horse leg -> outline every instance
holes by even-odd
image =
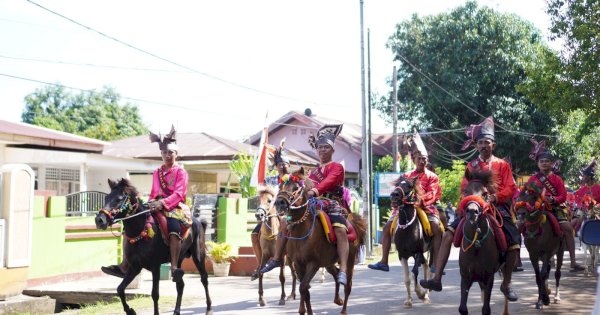
[[[326,270],[333,276],[335,283],[335,291],[334,300],[333,302],[337,305],[342,306],[344,302],[341,298],[339,294],[339,289],[340,285],[337,281],[337,275],[339,271],[339,269],[333,265],[329,267],[326,267]]]
[[[414,278],[415,291],[418,298],[425,304],[429,304],[430,302],[428,294],[428,290],[421,287],[418,280],[418,268],[420,264],[423,269],[424,279],[427,280],[430,272],[427,262],[423,254],[417,254],[415,261],[415,266],[412,270],[416,269],[415,280]]]
[[[468,297],[469,290],[472,285],[472,280],[461,276],[461,300],[459,308],[459,313],[462,315],[468,315],[467,301]]]
[[[352,283],[354,268],[354,262],[351,258],[355,257],[354,256],[354,251],[350,247],[349,261],[352,262],[348,265],[346,275],[347,273],[347,284],[348,285],[344,286],[344,290],[345,296],[343,304],[342,309],[340,312],[341,315],[346,315],[347,313],[347,305],[352,288]]]
[[[279,278],[281,286],[281,293],[279,303],[279,305],[285,305],[286,294],[285,291],[285,277],[284,273],[285,269],[285,264],[281,264],[283,265],[280,268],[280,273]]]
[[[288,302],[290,300],[295,300],[296,296],[296,288],[297,278],[295,269],[293,264],[290,260],[289,265],[289,267],[291,272],[292,278],[292,289],[291,293],[287,298]]]
[[[206,303],[206,315],[213,315],[212,306],[212,301],[210,297],[208,286],[208,273],[205,266],[206,254],[204,250],[204,241],[196,241],[192,247],[192,259],[196,267],[200,274],[202,283],[205,291]]]
[[[494,273],[491,273],[487,278],[482,280],[483,281],[479,281],[479,285],[481,290],[482,296],[482,304],[483,302],[482,311],[482,315],[491,315],[490,301],[494,280]]]
[[[561,270],[563,262],[564,254],[563,246],[559,246],[559,250],[557,253],[557,259],[555,275],[556,286],[555,290],[556,290],[554,297],[554,303],[556,304],[560,303],[561,298],[560,297],[560,289],[559,291],[560,286]]]
[[[407,259],[403,258],[400,258],[404,274],[404,282],[407,292],[407,297],[404,303],[404,307],[406,308],[410,308],[412,307],[412,303],[411,282],[411,277],[410,272],[408,267],[408,263]]]
[[[126,287],[131,283],[136,276],[140,273],[141,269],[140,267],[134,267],[130,265],[125,276],[122,281],[117,288],[117,292],[122,303],[126,315],[137,315],[133,308],[130,308],[126,301],[125,292]]]
[[[537,310],[542,308],[542,302],[541,304],[543,291],[545,291],[545,287],[543,290],[543,285],[542,278],[539,267],[538,257],[536,255],[532,255],[530,251],[530,260],[532,264],[534,271],[536,279],[536,283],[538,287],[538,299],[535,305]]]
[[[176,289],[177,293],[176,304],[173,314],[174,315],[180,315],[180,310],[182,299],[183,292],[185,284],[184,283],[183,279],[180,279],[180,280],[176,282]],[[181,268],[181,264],[179,263],[177,268]],[[154,315],[158,315],[158,312],[157,314]]]
[[[325,277],[325,268],[320,268],[320,282],[323,283],[324,283]]]
[[[319,268],[314,262],[309,262],[305,268],[306,268],[301,281],[299,290],[303,300],[305,301],[301,304],[299,314],[305,314],[305,312],[310,315],[314,314],[313,313],[312,308],[310,301],[310,283],[312,279],[315,275]]]
[[[266,303],[264,299],[263,280],[263,274],[259,273],[258,277],[259,283],[258,291],[259,297],[259,304],[262,308],[263,307],[267,304]],[[266,263],[267,259],[268,261],[268,256],[266,259],[263,255],[260,262],[257,270],[259,270],[263,268]]]
[[[304,315],[306,312],[305,300],[306,298],[305,291],[304,293],[303,288],[306,286],[310,287],[310,281],[307,282],[309,283],[305,283],[306,275],[306,265],[297,265],[299,266],[295,266],[297,272],[297,276],[300,282],[299,289],[300,298],[299,309],[299,313],[300,315]]]
[[[159,289],[160,271],[160,267],[158,268],[154,268],[152,271],[152,290],[151,295],[153,300],[154,314],[155,315],[159,315],[159,308],[158,304],[159,296]]]

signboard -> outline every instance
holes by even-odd
[[[403,173],[377,173],[377,178],[376,176],[377,181],[376,186],[377,187],[376,191],[377,197],[389,197],[393,191],[394,187],[393,182],[397,180]]]

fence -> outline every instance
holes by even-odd
[[[96,215],[98,211],[104,204],[105,198],[107,194],[103,192],[93,191],[85,191],[66,195],[66,216],[92,216]]]

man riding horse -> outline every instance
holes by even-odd
[[[575,195],[577,203],[580,208],[585,208],[584,211],[588,212],[593,204],[600,202],[600,185],[595,183],[596,167],[596,159],[592,159],[594,160],[586,167],[580,171],[581,177],[581,187],[576,191]]]
[[[176,163],[178,148],[176,141],[176,131],[172,125],[171,131],[161,139],[159,135],[150,132],[150,142],[158,142],[163,164],[153,172],[153,182],[148,204],[150,210],[153,212],[161,211],[166,218],[167,226],[169,234],[169,242],[171,261],[171,272],[173,281],[176,282],[181,279],[184,273],[182,269],[177,268],[177,264],[183,238],[181,225],[188,226],[191,224],[191,212],[188,206],[185,204],[188,180],[188,175],[186,171]],[[114,265],[101,268],[104,273],[123,278],[129,265],[125,257],[120,265]],[[122,247],[129,246],[125,241]]]
[[[326,204],[325,211],[329,215],[335,234],[337,241],[337,250],[339,258],[340,270],[338,274],[338,282],[343,285],[347,285],[347,277],[346,273],[349,247],[347,234],[346,217],[348,213],[348,203],[345,198],[344,187],[344,177],[345,171],[343,166],[339,163],[332,161],[334,150],[335,140],[341,131],[343,126],[342,124],[339,125],[326,125],[317,130],[316,139],[312,134],[309,138],[309,142],[316,151],[319,157],[320,163],[319,167],[313,169],[309,176],[315,185],[311,190],[307,192],[309,198],[318,197],[325,199]],[[280,237],[277,241],[276,255],[259,271],[262,273],[266,273],[277,267],[281,266],[283,260],[282,253],[287,241],[286,237]],[[328,240],[323,239],[324,242]]]
[[[549,204],[552,209],[552,213],[557,219],[560,224],[566,243],[567,248],[570,254],[571,262],[571,271],[582,271],[584,267],[576,263],[574,236],[573,229],[568,220],[568,215],[562,206],[567,198],[567,192],[562,178],[557,174],[553,172],[553,167],[555,160],[553,156],[547,148],[545,139],[539,142],[532,138],[533,149],[529,156],[531,159],[536,161],[539,169],[537,173],[530,177],[526,185],[533,184],[541,188],[545,193],[545,201]]]
[[[285,153],[283,145],[284,141],[282,140],[278,148],[276,148],[273,154],[272,164],[277,170],[278,174],[276,178],[274,183],[271,183],[269,178],[266,179],[267,185],[272,186],[278,186],[280,182],[282,182],[285,175],[289,176],[290,172],[290,164],[289,159]],[[257,259],[260,265],[260,257],[262,257],[262,251],[260,245],[259,233],[261,229],[262,221],[259,221],[254,229],[251,234],[252,247]],[[259,272],[257,269],[251,276],[251,281],[256,280],[259,276]],[[280,229],[280,232],[286,230],[284,229]]]
[[[403,178],[410,179],[417,177],[421,187],[424,191],[424,195],[417,205],[417,211],[425,211],[433,233],[433,257],[437,257],[438,252],[441,242],[442,231],[440,227],[440,221],[437,206],[441,197],[441,189],[438,176],[426,168],[428,161],[428,153],[419,134],[415,131],[413,136],[409,140],[409,144],[412,160],[415,165],[415,169],[402,175]],[[382,257],[380,261],[374,264],[369,264],[368,267],[375,270],[389,271],[388,258],[391,245],[391,238],[390,229],[393,221],[398,212],[398,208],[395,208],[388,221],[383,228],[382,251]]]
[[[494,130],[494,123],[492,117],[488,117],[480,125],[472,125],[466,128],[465,133],[469,139],[463,146],[463,150],[474,142],[480,156],[467,164],[467,171],[472,173],[479,170],[486,170],[492,172],[497,190],[487,197],[487,201],[498,210],[504,222],[502,229],[506,237],[508,248],[506,255],[506,262],[502,270],[503,282],[500,288],[509,301],[515,301],[519,298],[510,286],[513,269],[517,261],[521,241],[519,233],[514,223],[510,211],[510,202],[517,189],[510,164],[504,160],[493,155],[496,146]],[[455,233],[461,218],[457,217],[450,225],[442,238],[442,243],[439,250],[439,254],[436,258],[436,272],[434,278],[426,281],[421,279],[420,283],[423,287],[436,291],[442,291],[441,278],[447,262]],[[468,180],[464,177],[460,188],[462,192],[467,184]]]

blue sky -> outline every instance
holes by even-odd
[[[263,126],[265,113],[269,112],[269,122],[292,110],[302,111],[310,107],[315,114],[357,123],[361,123],[361,90],[359,1],[344,0],[262,1],[227,0],[211,1],[64,1],[31,0],[40,5],[158,57],[151,56],[79,26],[24,0],[0,1],[0,92],[4,120],[19,121],[24,106],[23,98],[44,84],[23,79],[62,84],[70,87],[97,90],[106,85],[114,88],[123,96],[136,100],[145,122],[153,132],[166,132],[172,123],[182,132],[202,132],[237,139],[257,132]],[[391,53],[385,47],[386,40],[394,31],[395,24],[410,17],[414,12],[423,15],[439,13],[464,3],[458,0],[364,0],[365,33],[369,27],[371,35],[371,83],[374,91],[384,93],[394,65]],[[478,1],[499,11],[515,13],[530,21],[546,35],[549,22],[544,10],[544,0]],[[391,132],[391,126],[386,126],[374,111],[373,128],[375,132]]]

